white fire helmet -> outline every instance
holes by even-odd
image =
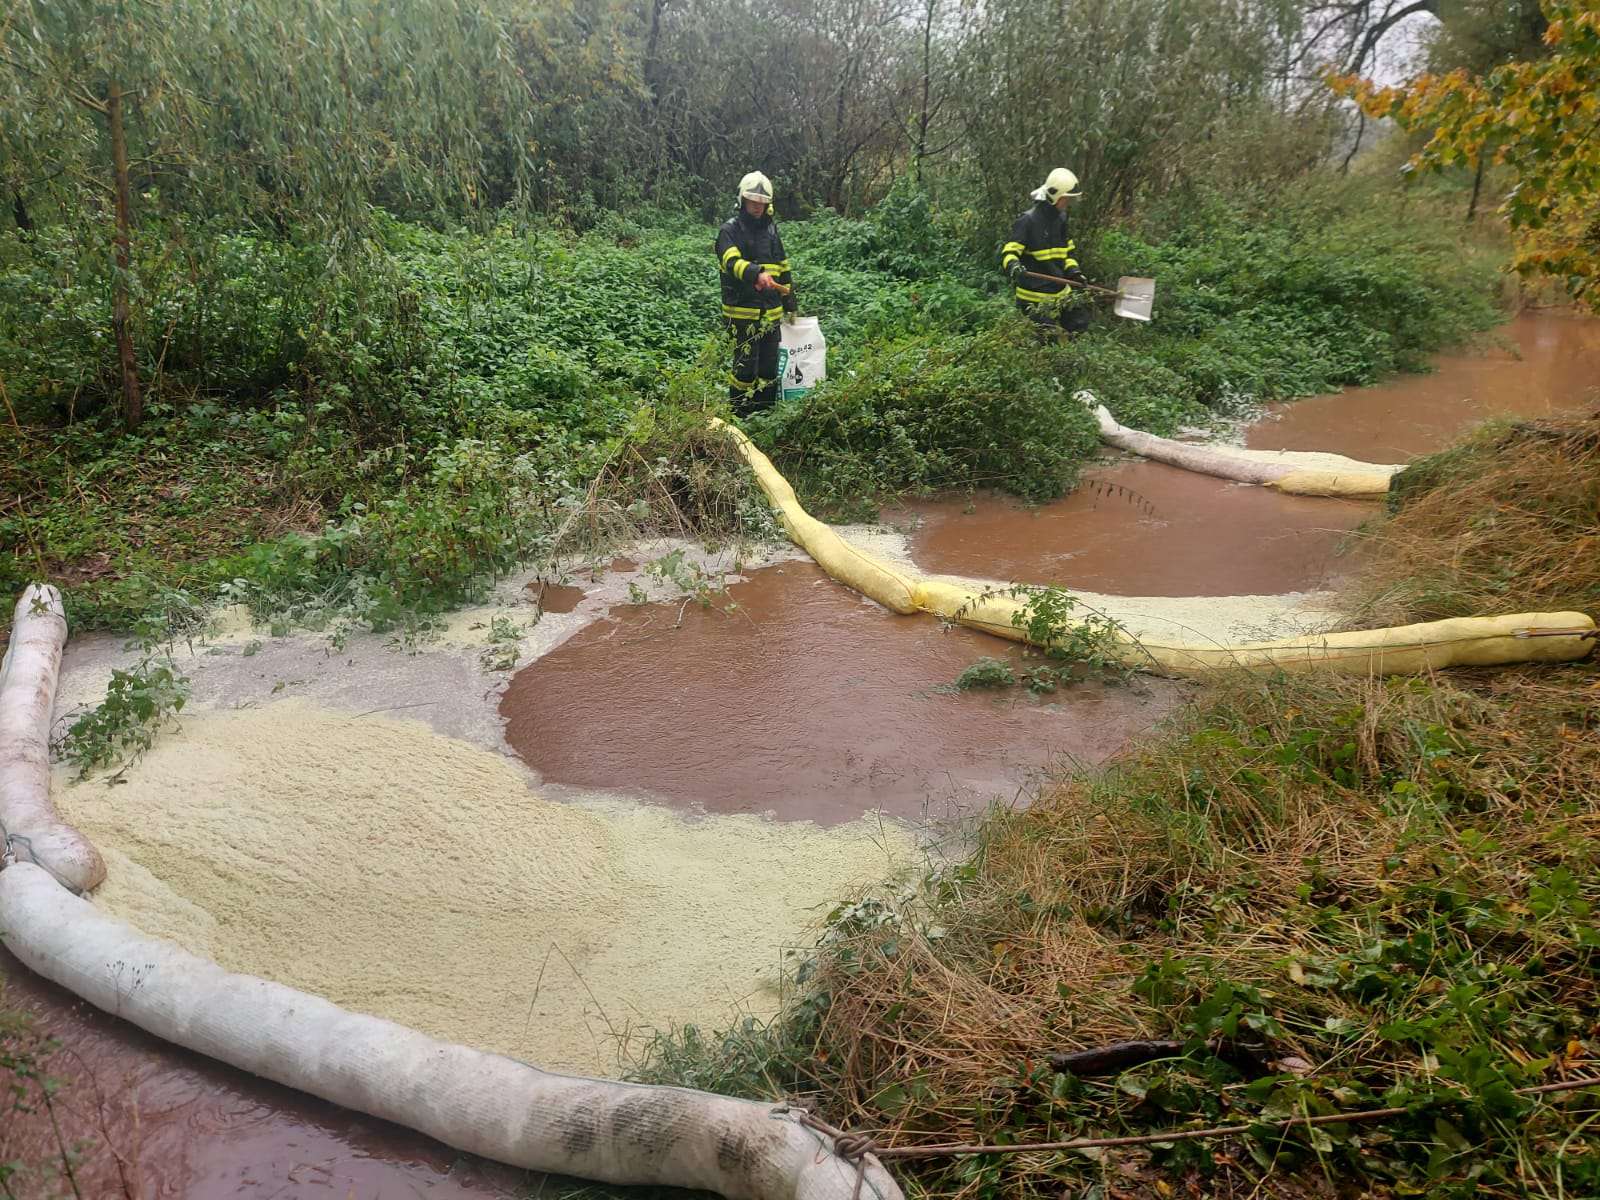
[[[739,184],[739,200],[754,200],[770,205],[773,200],[773,189],[770,181],[762,172],[756,171],[743,176]]]
[[[1076,197],[1082,194],[1078,189],[1078,177],[1068,169],[1058,167],[1051,171],[1042,186],[1031,193],[1032,199],[1048,201],[1053,204],[1062,196]]]

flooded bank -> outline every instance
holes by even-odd
[[[1372,386],[1272,406],[1265,417],[1247,430],[1246,446],[1268,450],[1322,450],[1372,462],[1398,462],[1443,448],[1471,426],[1495,417],[1538,418],[1600,407],[1600,321],[1560,311],[1524,313],[1490,335],[1496,343],[1480,352],[1459,352],[1437,357],[1435,372],[1384,381]]]
[[[884,516],[909,530],[911,556],[925,571],[993,577],[1121,596],[1214,597],[1326,591],[1335,587],[1354,562],[1342,553],[1344,537],[1374,510],[1368,502],[1286,495],[1270,489],[1218,479],[1160,463],[1127,460],[1089,469],[1074,494],[1038,508],[1021,505],[1013,498],[991,494],[954,500],[913,503]]]
[[[1058,501],[1034,508],[997,495],[914,503],[886,511],[883,518],[908,530],[913,559],[926,571],[1019,580],[1124,596],[1222,596],[1334,589],[1359,564],[1360,546],[1347,535],[1375,510],[1372,502],[1283,495],[1270,489],[1212,478],[1158,463],[1115,459],[1086,471],[1076,492]],[[1491,335],[1487,349],[1440,356],[1435,372],[1272,406],[1245,431],[1244,446],[1256,450],[1321,451],[1374,463],[1400,462],[1441,448],[1475,424],[1499,416],[1539,418],[1599,403],[1600,321],[1558,312],[1522,314]]]
[[[639,605],[584,578],[543,596],[544,628],[564,631],[505,691],[507,737],[543,778],[542,793],[587,816],[625,810],[641,821],[640,855],[701,823],[707,843],[724,842],[714,816],[730,812],[747,825],[844,825],[870,807],[918,816],[928,800],[958,808],[987,793],[1004,796],[1051,752],[1100,757],[1136,722],[1161,712],[1159,697],[1090,688],[1038,701],[939,691],[978,655],[1004,656],[1010,648],[924,618],[893,618],[795,560],[741,573],[715,611],[680,601]],[[383,887],[326,884],[340,830],[283,830],[317,806],[286,792],[281,813],[248,805],[304,759],[338,782],[316,803],[352,809],[366,787],[381,797],[432,736],[470,741],[495,764],[470,756],[471,772],[509,772],[508,794],[529,794],[521,768],[499,745],[500,680],[475,665],[472,648],[448,660],[426,647],[377,645],[228,648],[209,659],[211,699],[120,786],[79,804],[103,830],[161,808],[133,789],[157,777],[194,789],[178,816],[108,840],[151,838],[167,827],[247,810],[264,847],[235,836],[244,862],[272,865],[259,878],[267,910],[280,883],[342,916],[373,903],[401,910],[423,898],[417,880],[441,868],[469,878],[481,855],[456,837],[460,771],[426,775],[416,807],[440,804],[424,830],[427,856],[398,866]],[[465,1162],[431,1142],[163,1047],[37,983],[0,954],[9,996],[40,1008],[45,1030],[65,1043],[51,1068],[71,1085],[60,1108],[67,1140],[84,1143],[85,1194],[240,1196],[506,1195],[521,1174]],[[1298,499],[1210,480],[1198,491],[1163,467],[1134,486],[1115,473],[1150,467],[1129,461],[1095,469],[1109,484],[1035,511],[988,497],[891,515],[910,530],[909,553],[924,569],[1094,588],[1109,593],[1188,597],[1327,587],[1344,568],[1336,544],[1370,505]],[[1444,443],[1494,399],[1467,369],[1478,360],[1510,412],[1557,377],[1574,388],[1561,408],[1589,403],[1596,324],[1533,316],[1512,327],[1528,357],[1462,358],[1462,381],[1438,391],[1445,373],[1389,383],[1383,413],[1338,417],[1379,389],[1326,398],[1326,425],[1289,437],[1301,405],[1249,432],[1251,446],[1330,450],[1383,462]],[[537,935],[511,911],[543,864],[493,832],[472,845],[496,844],[484,890],[461,897],[442,941],[388,949],[378,964],[395,994],[431,979],[456,955],[453,938],[502,919],[516,930],[498,949],[532,971]],[[602,927],[563,995],[540,988],[554,1015],[620,1012],[611,994],[590,1008],[597,963],[621,978],[670,953],[654,926],[645,952],[610,943]],[[223,941],[257,923],[302,958],[351,967],[376,928],[349,920],[357,934],[313,955],[287,926],[310,908],[274,913],[248,910],[226,919]],[[792,856],[788,846],[751,842],[734,848],[752,871],[717,896],[701,885],[702,920],[772,887],[773,866]],[[312,699],[320,712],[315,755],[270,738],[251,719],[288,696]],[[42,1111],[8,1122],[0,1155],[47,1153],[56,1134]],[[701,925],[703,958],[676,969],[689,983],[704,961],[726,963],[772,932],[709,932]],[[173,893],[192,864],[161,866],[162,857],[196,859],[197,847],[176,840],[149,855]],[[684,903],[658,881],[635,879],[620,890],[667,914]],[[532,988],[502,994],[501,1023],[519,1037]],[[101,668],[73,646],[72,681],[86,695]],[[606,887],[567,904],[605,916],[619,890]],[[1408,447],[1422,412],[1458,421]],[[253,754],[256,787],[235,797],[225,787]],[[1377,423],[1386,441],[1363,445],[1346,439],[1357,420]],[[692,886],[714,880],[721,862],[708,851],[689,872]],[[360,722],[411,714],[429,723],[396,730]],[[366,757],[378,767],[375,784],[342,773]],[[555,963],[554,942],[547,926],[536,957]],[[218,853],[206,871],[220,877],[237,865]],[[330,730],[353,722],[360,737],[340,743]],[[393,833],[406,819],[389,815],[378,827]],[[589,859],[581,875],[606,874]]]

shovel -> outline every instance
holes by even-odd
[[[1024,271],[1024,278],[1057,284],[1064,283],[1069,287],[1081,287],[1096,293],[1114,296],[1113,312],[1120,317],[1144,321],[1150,321],[1155,290],[1154,278],[1136,277],[1120,277],[1117,288],[1113,289],[1090,283],[1075,284],[1060,277]]]

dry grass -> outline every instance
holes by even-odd
[[[1226,1123],[1245,1115],[1375,1108],[1399,1095],[1420,1104],[1455,1088],[1445,1127],[1462,1129],[1465,1149],[1441,1152],[1438,1108],[1325,1146],[1298,1139],[1239,1139],[1095,1156],[1048,1154],[907,1163],[920,1185],[948,1197],[1343,1196],[1585,1194],[1600,1188],[1600,1124],[1593,1094],[1514,1113],[1495,1090],[1600,1070],[1600,721],[1600,673],[1588,662],[1407,679],[1230,678],[1110,768],[1058,777],[1025,809],[990,815],[972,863],[938,873],[888,920],[835,922],[803,1001],[765,1049],[763,1076],[810,1095],[829,1119],[903,1146],[953,1140],[1023,1142]],[[1472,611],[1600,608],[1600,422],[1513,425],[1424,465],[1374,538],[1374,568],[1363,583],[1366,612],[1414,620]],[[1152,1037],[1186,1042],[1193,1053],[1098,1081],[1056,1074],[1051,1053]]]
[[[605,551],[653,537],[676,537],[709,545],[759,542],[781,533],[760,490],[730,439],[707,428],[702,414],[655,427],[654,436],[641,446],[627,445],[590,480],[583,502],[573,505],[556,528],[548,554],[553,558],[573,557]]]
[[[1469,443],[1417,462],[1399,477],[1391,500],[1392,516],[1366,533],[1374,550],[1365,568],[1348,586],[1344,610],[1353,613],[1352,628],[1458,616],[1573,609],[1600,614],[1600,417],[1539,421],[1489,427]]]

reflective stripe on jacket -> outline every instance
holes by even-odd
[[[783,296],[776,291],[758,292],[755,283],[760,273],[767,272],[778,282],[787,285],[791,282],[789,261],[785,254],[779,232],[769,210],[760,218],[751,217],[741,206],[740,211],[722,225],[715,244],[721,282],[722,315],[733,320],[776,319],[783,312]]]
[[[1050,202],[1040,200],[1015,220],[1009,239],[1002,249],[1001,269],[1008,273],[1013,262],[1020,261],[1025,270],[1033,274],[1051,276],[1064,280],[1058,285],[1035,279],[1026,278],[1014,286],[1016,299],[1025,302],[1044,301],[1057,295],[1066,287],[1065,274],[1068,269],[1079,265],[1073,254],[1076,243],[1068,236],[1066,216]]]

